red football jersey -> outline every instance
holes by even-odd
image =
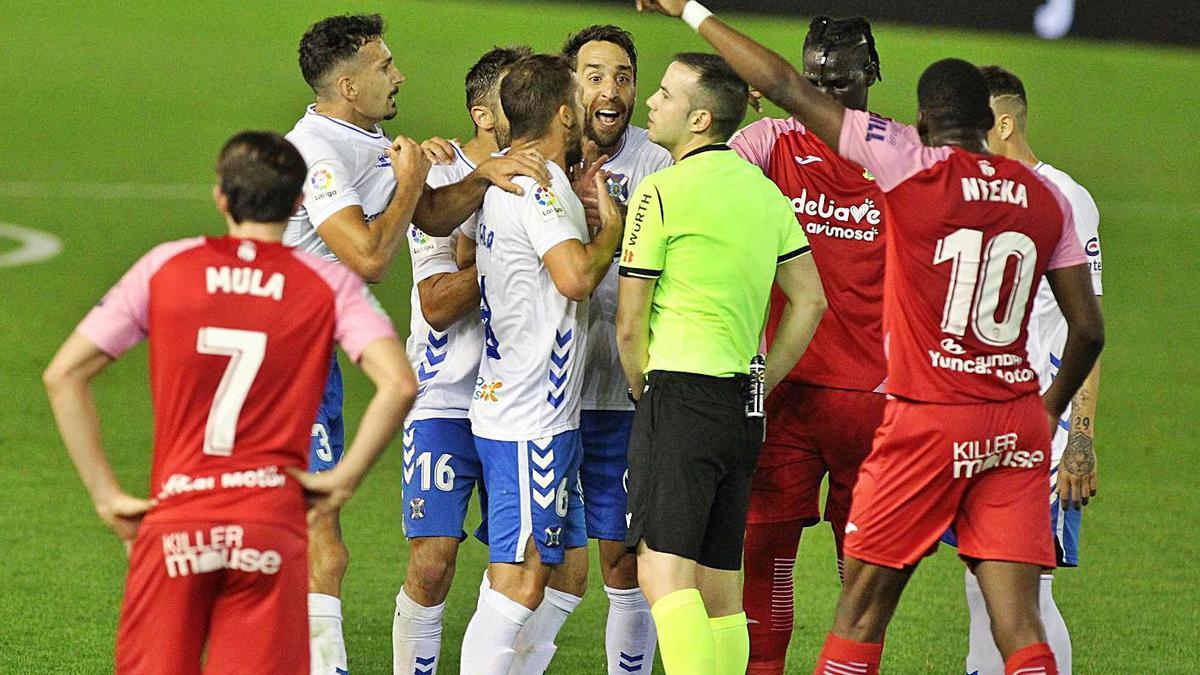
[[[970,403],[1008,400],[1038,391],[1038,377],[1028,360],[1026,345],[1032,294],[1046,271],[1085,263],[1068,202],[1051,183],[1017,160],[972,153],[956,146],[925,147],[915,128],[860,111],[846,111],[839,143],[840,154],[869,168],[886,195],[889,224],[884,299],[885,346],[888,359],[888,393],[909,400],[942,403]]]
[[[882,192],[869,171],[838,156],[819,138],[794,119],[760,119],[742,130],[730,144],[742,157],[759,166],[791,202],[797,218],[806,233],[823,286],[828,305],[809,346],[786,380],[828,387],[865,391],[881,390],[887,371],[883,347],[881,323],[884,269],[884,239],[886,216]],[[766,333],[767,343],[772,344],[787,299],[779,288],[773,287]]]
[[[143,257],[84,319],[77,330],[114,359],[149,336],[149,364],[154,420],[154,447],[150,494],[161,501],[147,517],[147,523],[180,520],[232,520],[304,526],[304,499],[300,487],[283,472],[284,467],[307,468],[311,428],[324,387],[335,340],[356,361],[370,341],[395,335],[387,316],[374,304],[361,280],[344,267],[277,244],[223,237],[181,240],[160,245]]]

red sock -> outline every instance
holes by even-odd
[[[1005,675],[1058,675],[1058,671],[1052,650],[1047,643],[1042,642],[1027,646],[1013,653],[1005,662]]]
[[[794,608],[794,592],[793,585],[795,557],[803,526],[801,520],[783,523],[751,524],[747,526],[744,549],[744,605],[749,624],[750,652],[748,670],[749,675],[782,675],[793,626]]]
[[[883,643],[862,643],[842,638],[830,632],[827,637],[813,672],[816,675],[878,675],[883,647]]]

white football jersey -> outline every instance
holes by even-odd
[[[583,207],[562,168],[547,161],[553,182],[548,190],[531,179],[519,176],[515,181],[525,192],[521,197],[494,187],[488,189],[478,223],[476,261],[480,282],[484,346],[469,416],[475,436],[501,441],[524,441],[578,429],[583,354],[587,343],[588,303],[571,301],[559,292],[541,258],[553,247],[570,239],[590,241]]]
[[[283,236],[283,244],[295,247],[328,260],[337,260],[336,256],[324,243],[317,230],[328,217],[347,206],[361,206],[367,223],[385,210],[393,195],[396,185],[387,151],[391,141],[378,126],[368,131],[346,122],[317,113],[314,105],[310,105],[305,114],[285,137],[299,150],[307,166],[303,206],[290,219]]]
[[[408,417],[409,421],[433,418],[466,418],[475,386],[483,340],[482,325],[477,311],[469,312],[443,332],[435,330],[425,321],[416,284],[434,275],[458,272],[453,244],[459,230],[446,237],[431,237],[411,224],[407,232],[412,266],[410,333],[407,342],[407,351],[418,381],[418,396]],[[427,183],[432,189],[459,182],[475,168],[456,145],[457,158],[454,164],[432,166],[427,178]],[[460,228],[477,220],[474,214]]]
[[[1028,350],[1030,363],[1039,374],[1041,391],[1046,392],[1057,374],[1067,336],[1067,324],[1047,281],[1043,279],[1038,287],[1030,320]],[[1065,196],[1072,209],[1075,229],[1086,254],[1095,294],[1102,295],[1102,261],[1098,230],[1099,213],[1095,203],[1088,191],[1077,183],[1066,173],[1040,161],[1033,169],[1047,179]],[[1065,447],[1065,433],[1056,433],[1051,466],[1056,466]],[[1059,424],[1059,430],[1068,429],[1071,411],[1069,406]]]
[[[590,301],[588,339],[582,395],[582,410],[632,410],[633,406],[628,399],[626,379],[619,358],[615,333],[615,324],[617,304],[617,266],[614,262]],[[645,129],[629,125],[616,152],[602,168],[613,174],[609,183],[610,192],[623,206],[643,178],[674,163],[668,150],[651,142]],[[618,248],[613,261],[621,255]]]

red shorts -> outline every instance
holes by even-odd
[[[895,568],[911,566],[933,550],[940,537],[953,525],[957,535],[959,556],[967,559],[1012,561],[1054,568],[1056,559],[1045,487],[1049,479],[1050,449],[1049,421],[1039,395],[1029,395],[1008,402],[966,405],[945,405],[889,400],[873,451],[861,467],[845,539],[845,554],[865,562]]]
[[[116,672],[123,674],[198,674],[207,647],[204,673],[266,672],[307,675],[309,671],[307,600],[308,569],[306,532],[278,526],[249,523],[238,525],[214,522],[143,523],[133,546],[116,645]]]
[[[830,483],[823,516],[839,531],[843,528],[850,509],[850,501],[860,464],[870,452],[872,440],[883,416],[885,396],[877,393],[819,387],[785,381],[780,383],[767,400],[767,434],[754,476],[748,520],[749,524],[767,524],[800,520],[811,526],[820,520],[819,498],[822,479],[827,472]]]

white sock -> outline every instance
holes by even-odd
[[[1004,660],[995,643],[985,600],[977,579],[968,569],[965,574],[966,596],[970,619],[969,638],[969,649],[966,662],[966,670],[967,674],[988,675],[1004,675]]]
[[[605,586],[605,591],[609,600],[609,605],[605,636],[608,670],[609,675],[630,675],[634,673],[649,673],[653,663],[657,640],[655,627],[648,603],[640,589],[617,589]]]
[[[514,647],[516,655],[509,670],[509,675],[543,675],[557,650],[554,640],[567,619],[581,601],[580,597],[550,588],[546,588],[543,600],[519,634]]]
[[[392,626],[393,670],[394,675],[436,675],[442,635],[442,619],[445,603],[426,608],[412,600],[402,587],[396,597],[396,609]]]
[[[342,631],[342,621],[341,602],[339,598],[325,594],[309,593],[307,597],[310,635],[310,671],[312,675],[335,675],[340,672],[348,674],[348,663]]]
[[[482,590],[476,613],[471,618],[463,638],[460,675],[506,675],[515,654],[514,647],[518,634],[534,612],[490,588]]]
[[[1052,594],[1053,574],[1042,574],[1040,580],[1040,614],[1049,645],[1054,655],[1060,675],[1070,675],[1072,671],[1072,648],[1069,632],[1064,619],[1056,604]]]

